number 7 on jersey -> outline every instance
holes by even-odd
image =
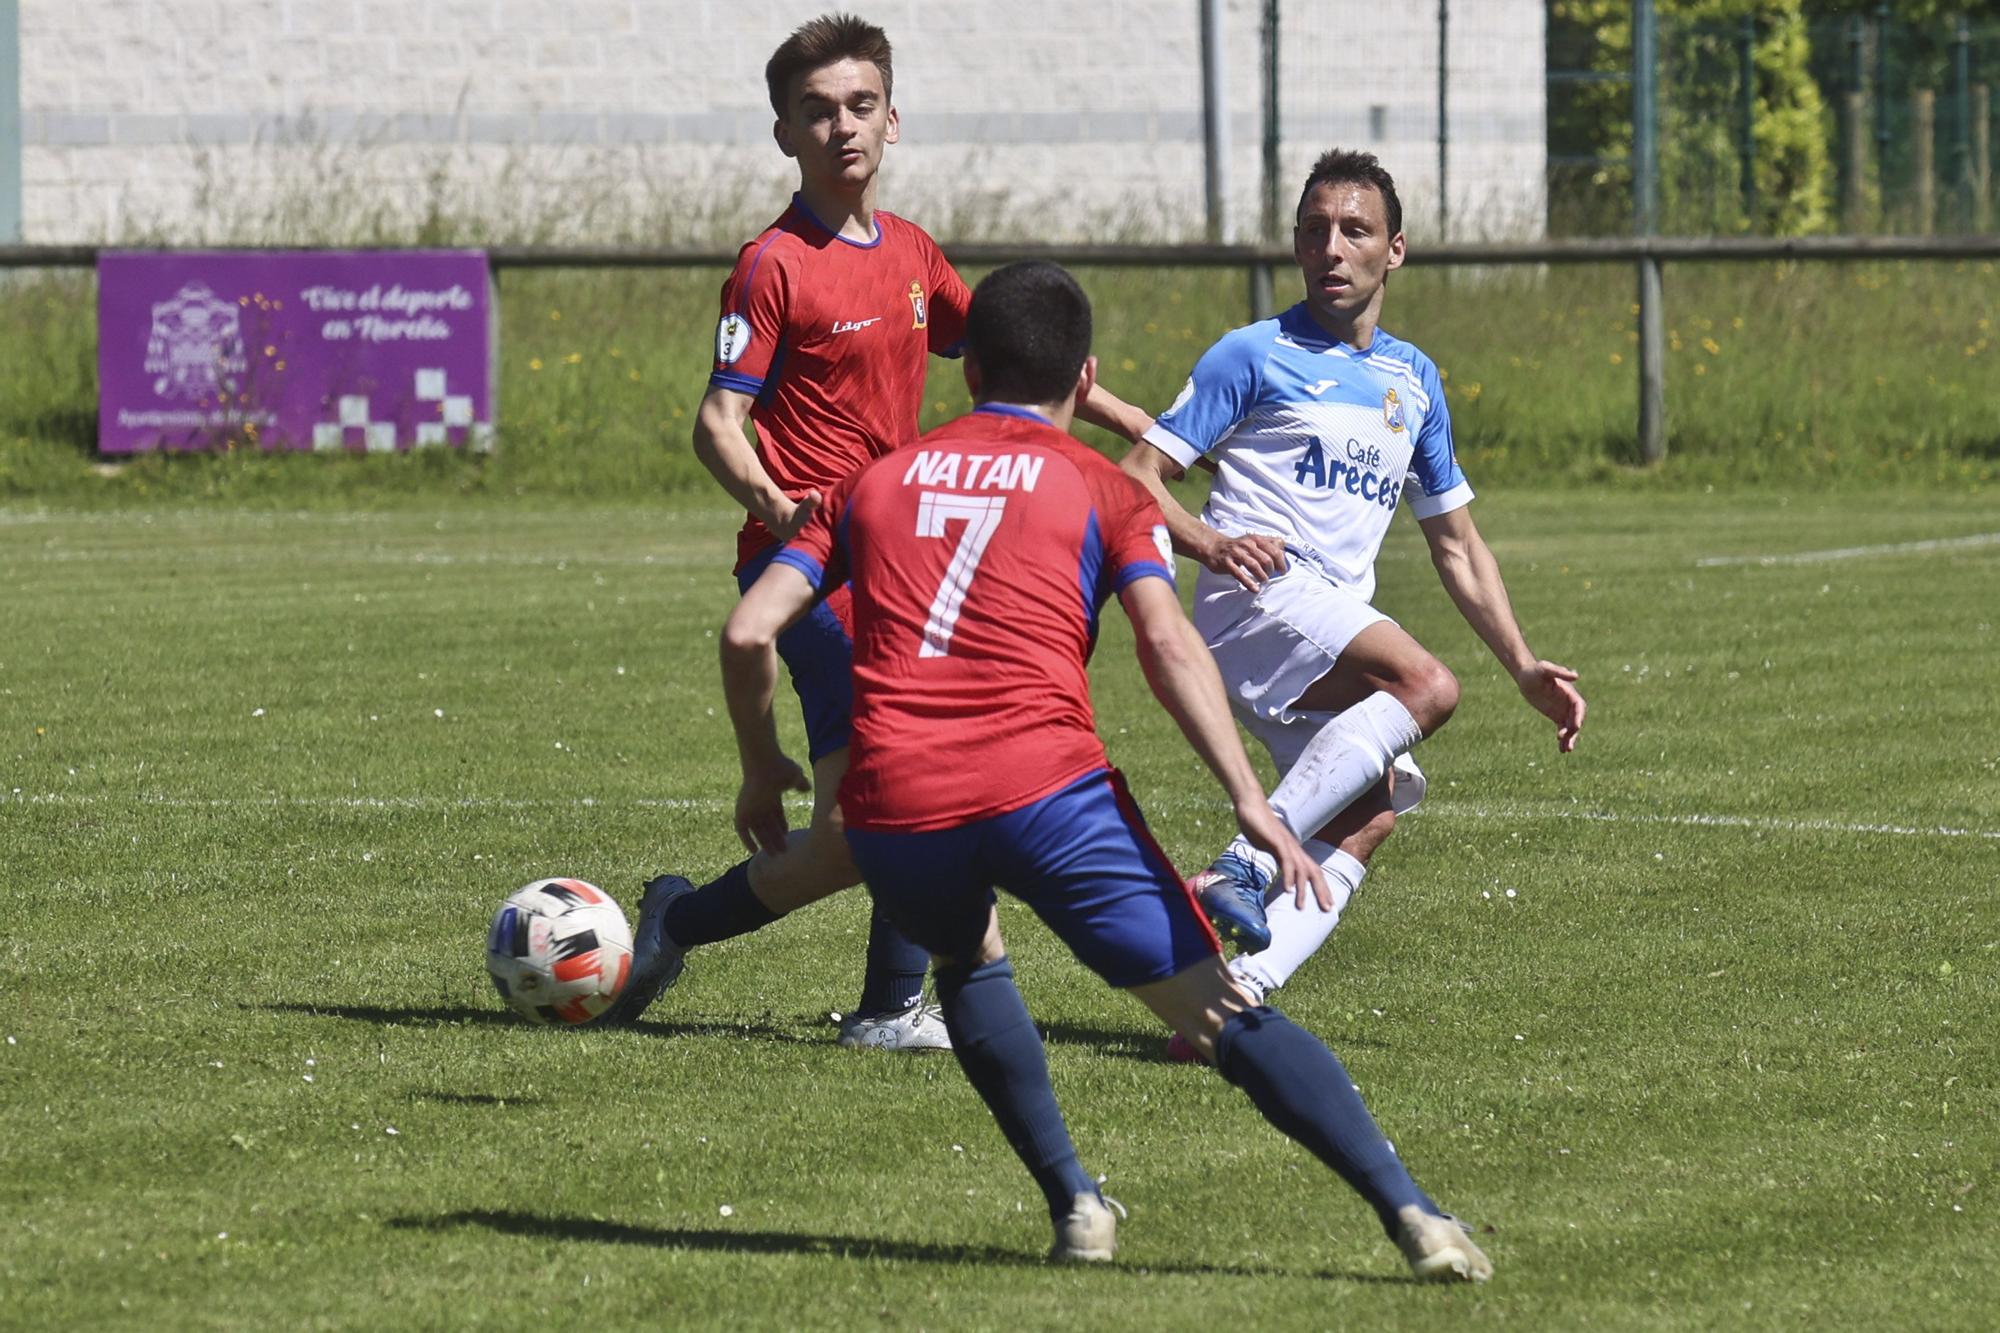
[[[975,497],[925,491],[920,493],[915,535],[927,538],[947,537],[947,523],[958,519],[966,524],[930,607],[919,657],[947,656],[955,624],[985,548],[1002,519],[1005,496]]]

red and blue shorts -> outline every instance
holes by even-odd
[[[807,614],[779,635],[776,645],[801,705],[808,741],[808,759],[813,762],[848,746],[852,714],[852,641],[849,623],[850,589],[845,585],[813,605]],[[739,591],[746,592],[784,547],[773,543],[745,560],[737,572]]]
[[[976,957],[997,887],[1025,902],[1083,963],[1115,987],[1126,988],[1166,979],[1220,952],[1219,941],[1171,863],[1154,841],[1117,770],[1099,770],[1026,807],[953,828],[926,832],[846,831],[854,860],[872,894],[902,932],[934,954],[966,961]]]

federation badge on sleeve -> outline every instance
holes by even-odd
[[[913,280],[907,294],[913,308],[913,329],[927,329],[927,307],[925,295],[921,282]]]
[[[716,341],[716,359],[719,364],[732,365],[739,361],[746,351],[751,340],[751,326],[746,317],[738,312],[730,312],[722,317],[718,327]]]
[[[1384,395],[1383,408],[1385,423],[1392,433],[1403,433],[1406,428],[1404,409],[1400,399],[1394,388],[1387,388]]]
[[[1165,525],[1154,525],[1152,529],[1152,537],[1164,563],[1171,573],[1174,569],[1174,555],[1170,532]]]

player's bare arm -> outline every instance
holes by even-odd
[[[794,501],[770,477],[749,438],[746,427],[754,401],[750,395],[722,387],[710,387],[698,408],[693,434],[693,451],[728,494],[767,527],[776,541],[785,542],[801,528],[819,502],[818,492],[811,492]]]
[[[1516,621],[1497,561],[1464,507],[1420,521],[1438,575],[1461,614],[1514,679],[1525,700],[1555,723],[1560,751],[1573,751],[1587,709],[1575,683],[1579,675],[1573,669],[1535,657]]]
[[[744,594],[724,625],[720,650],[724,692],[744,774],[735,813],[736,832],[748,851],[785,849],[788,828],[782,801],[785,793],[810,791],[811,785],[801,767],[783,752],[777,733],[772,706],[778,678],[777,636],[811,606],[815,592],[803,575],[788,566],[774,565]]]
[[[1292,892],[1302,908],[1309,889],[1323,912],[1332,908],[1332,898],[1319,865],[1311,859],[1272,810],[1236,731],[1219,673],[1204,644],[1183,613],[1173,587],[1161,578],[1141,578],[1127,585],[1119,596],[1135,631],[1137,653],[1151,689],[1228,794],[1245,837],[1277,859],[1278,870],[1273,882]]]
[[[1186,473],[1177,461],[1151,443],[1140,441],[1120,461],[1120,468],[1143,486],[1163,511],[1175,551],[1198,561],[1213,572],[1234,578],[1252,592],[1286,567],[1282,538],[1262,533],[1226,536],[1185,509],[1171,491],[1167,483],[1180,480]]]
[[[1137,442],[1153,422],[1152,415],[1111,393],[1098,383],[1093,383],[1089,392],[1076,406],[1075,415],[1083,421],[1114,433],[1129,442]]]

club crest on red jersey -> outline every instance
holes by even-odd
[[[927,306],[924,292],[921,282],[913,280],[907,294],[913,308],[913,329],[923,329],[927,327]]]

